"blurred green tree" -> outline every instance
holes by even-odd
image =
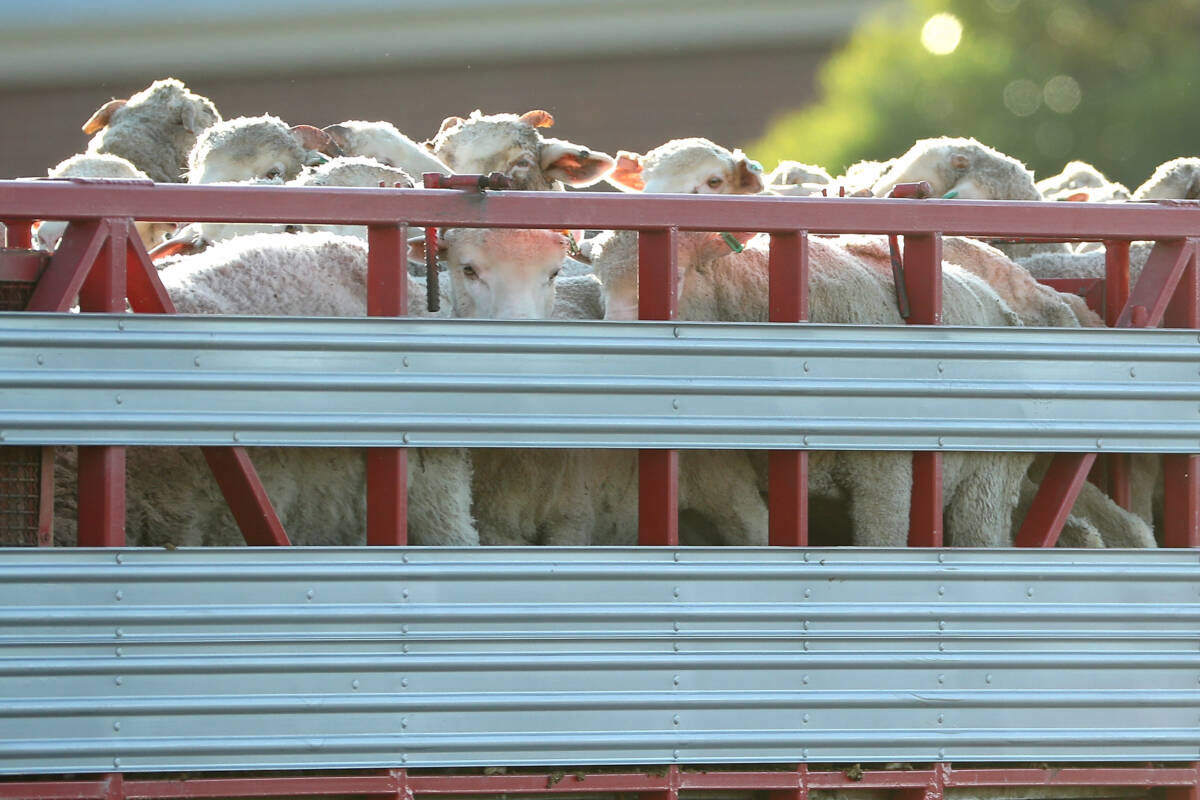
[[[836,175],[858,159],[885,159],[904,153],[916,139],[938,136],[969,136],[1024,161],[1040,179],[1058,173],[1068,160],[1081,159],[1134,189],[1161,163],[1177,156],[1200,154],[1200,45],[1200,0],[906,0],[884,6],[861,23],[844,47],[825,63],[819,78],[821,96],[817,103],[774,120],[763,138],[745,148],[769,167],[782,158],[821,164]]]

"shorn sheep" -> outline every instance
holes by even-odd
[[[148,176],[126,159],[108,153],[85,153],[72,156],[49,170],[48,178],[99,178],[123,180],[149,180]],[[137,221],[135,225],[143,245],[148,249],[153,248],[176,229],[175,223]],[[37,236],[40,246],[47,251],[54,251],[68,223],[60,221],[42,221],[37,228]]]
[[[756,194],[765,189],[762,165],[748,158],[741,150],[731,151],[704,138],[686,138],[672,140],[641,155],[633,152],[619,150],[614,169],[604,180],[623,191],[655,193]]]
[[[247,180],[252,178],[290,180],[296,177],[304,166],[315,165],[342,153],[329,134],[309,125],[289,126],[276,116],[265,115],[257,117],[239,117],[221,122],[207,129],[198,139],[188,155],[188,183],[210,183]]]
[[[288,235],[268,234],[239,237],[198,254],[181,258],[159,274],[180,314],[265,314],[323,316],[364,316],[366,312],[366,248],[356,239],[321,233]],[[365,454],[361,448],[265,448],[251,449],[251,455],[276,510],[295,543],[307,545],[362,545],[365,526]],[[243,540],[200,453],[194,449],[141,447],[127,449],[128,495],[127,542],[132,545],[237,545]],[[461,449],[417,449],[409,455],[409,531],[412,544],[470,546],[479,542],[470,511],[471,468],[468,454]],[[76,501],[71,470],[57,482],[56,537],[69,543],[74,535]],[[424,285],[410,277],[409,313],[427,316],[423,309]]]
[[[180,81],[170,78],[158,81],[127,99],[112,100],[101,106],[83,126],[84,134],[94,134],[88,145],[88,152],[112,154],[127,159],[155,182],[182,182],[189,153],[201,133],[222,119],[212,101],[193,93]]]
[[[425,148],[402,133],[393,124],[383,121],[370,122],[358,120],[351,120],[322,128],[339,147],[345,156],[356,156],[374,159],[385,166],[402,169],[419,184],[423,174],[429,172],[451,174],[453,170]]]
[[[477,109],[466,118],[454,116],[444,120],[438,133],[426,144],[434,155],[458,173],[503,173],[512,180],[514,188],[528,190],[559,190],[564,184],[574,187],[590,186],[600,181],[613,169],[615,162],[611,156],[567,141],[543,137],[540,130],[553,125],[554,119],[547,111],[535,110],[521,115],[507,114],[484,115]]]

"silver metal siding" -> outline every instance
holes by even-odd
[[[1200,751],[1200,557],[1195,551],[995,551],[712,549],[290,549],[207,550],[53,550],[0,552],[0,773],[160,770],[472,765],[842,761],[1196,760]]]
[[[1195,452],[1200,446],[1200,345],[1195,332],[1162,330],[941,328],[868,326],[380,320],[0,314],[0,443],[15,444],[346,445],[880,449],[1166,452]]]

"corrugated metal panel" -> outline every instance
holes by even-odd
[[[0,773],[163,770],[472,765],[835,761],[1194,760],[1200,752],[1200,559],[1194,551],[855,551],[615,549],[300,549],[184,551],[11,551],[0,554]]]
[[[9,444],[221,444],[602,447],[806,447],[814,449],[931,449],[961,450],[1193,452],[1200,446],[1200,387],[1195,372],[1200,353],[1195,332],[1161,330],[925,328],[920,327],[383,320],[0,314],[0,440]]]

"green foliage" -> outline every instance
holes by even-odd
[[[1136,188],[1160,163],[1178,156],[1200,154],[1200,46],[1200,0],[907,0],[885,7],[861,24],[844,47],[825,64],[819,77],[820,101],[776,120],[761,140],[745,148],[768,166],[784,158],[820,164],[836,174],[860,159],[886,159],[903,153],[917,139],[938,136],[970,136],[1026,162],[1040,178],[1057,173],[1069,159],[1089,161],[1111,178]],[[951,13],[962,23],[961,41],[951,53],[937,56],[922,46],[922,27],[934,14]]]

